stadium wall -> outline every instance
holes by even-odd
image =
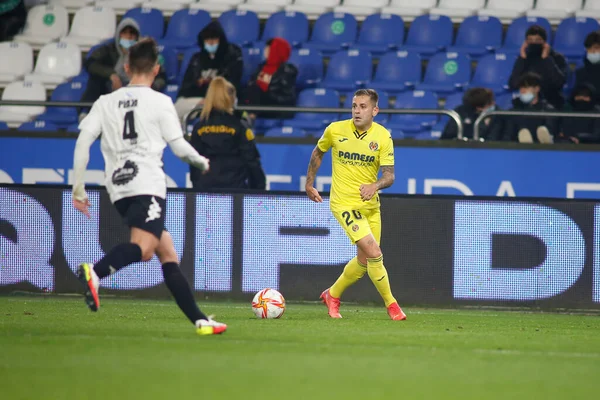
[[[600,308],[600,203],[585,200],[383,195],[382,202],[384,258],[394,292],[401,304],[448,306],[495,305],[581,309]],[[313,203],[300,193],[197,193],[185,190],[172,190],[168,193],[166,224],[171,233],[185,273],[199,297],[249,300],[256,291],[269,286],[281,290],[288,300],[316,300],[322,290],[331,284],[355,251],[329,211],[327,197],[322,204]],[[67,186],[1,185],[0,190],[0,293],[19,291],[70,293],[80,290],[73,271],[80,262],[98,259],[109,248],[127,238],[127,232],[103,189],[89,190],[92,216],[89,220],[72,207],[70,190]],[[102,281],[102,293],[153,297],[167,297],[158,260],[135,264]],[[379,296],[366,277],[347,292],[345,300],[363,302],[380,302]]]

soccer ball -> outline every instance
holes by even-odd
[[[266,288],[258,292],[254,297],[252,303],[252,309],[257,318],[266,319],[273,319],[280,318],[283,314],[285,310],[285,300],[281,293],[273,289]]]

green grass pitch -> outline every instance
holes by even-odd
[[[104,299],[99,313],[90,313],[80,298],[36,297],[0,297],[0,398],[5,400],[24,399],[282,399],[545,399],[597,399],[600,392],[600,316],[485,310],[450,310],[406,308],[408,322],[389,321],[383,307],[342,305],[343,320],[330,320],[321,304],[290,304],[281,320],[258,320],[253,316],[249,304],[209,302],[201,304],[203,309],[229,325],[229,330],[222,336],[198,337],[173,302],[126,299]]]

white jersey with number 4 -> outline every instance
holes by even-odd
[[[146,86],[127,86],[99,98],[94,104],[90,112],[81,122],[79,126],[82,135],[94,135],[94,139],[101,135],[101,149],[105,162],[105,186],[113,203],[122,198],[140,195],[153,195],[166,199],[166,178],[163,168],[162,156],[167,143],[183,137],[183,133],[171,98]]]

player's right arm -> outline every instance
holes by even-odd
[[[308,167],[305,190],[310,199],[315,202],[322,202],[322,199],[319,193],[314,186],[314,182],[319,168],[322,162],[323,155],[331,148],[332,142],[332,138],[330,130],[330,126],[328,126],[319,140],[311,155]]]

